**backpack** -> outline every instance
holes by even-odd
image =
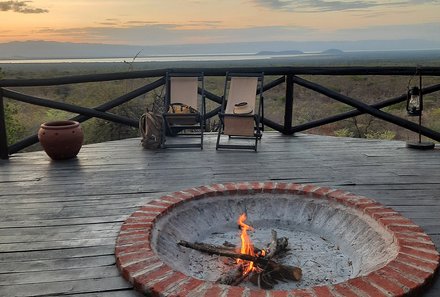
[[[139,128],[142,137],[141,142],[142,146],[146,149],[156,149],[161,147],[163,135],[163,118],[161,114],[156,114],[152,112],[148,111],[140,117],[139,124]]]

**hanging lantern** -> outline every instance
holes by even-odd
[[[408,115],[413,116],[420,116],[422,112],[423,106],[422,98],[420,90],[418,87],[413,87],[408,91],[407,100],[407,107],[406,107]]]

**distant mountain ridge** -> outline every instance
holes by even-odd
[[[170,45],[155,46],[141,45],[126,45],[104,44],[76,43],[45,41],[26,41],[18,42],[0,43],[0,59],[43,59],[72,58],[101,58],[134,57],[140,52],[139,57],[145,56],[164,55],[210,55],[233,54],[262,54],[266,53],[283,55],[284,54],[300,54],[306,52],[322,52],[331,49],[338,49],[337,51],[380,50],[397,50],[440,49],[440,42],[423,40],[367,40],[363,41],[347,41],[331,42],[327,41],[305,42],[288,41],[270,42],[225,43]],[[334,50],[328,53],[336,54]],[[415,44],[418,48],[413,48]]]

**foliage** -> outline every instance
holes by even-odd
[[[364,134],[367,139],[376,139],[387,140],[391,140],[395,139],[396,135],[396,133],[392,131],[387,130],[383,131],[375,131],[368,133]]]
[[[339,137],[354,137],[354,133],[347,128],[344,128],[340,129],[334,131],[334,136]]]

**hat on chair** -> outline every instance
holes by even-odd
[[[247,102],[240,102],[234,105],[233,113],[236,114],[250,114],[254,111],[253,110]]]

